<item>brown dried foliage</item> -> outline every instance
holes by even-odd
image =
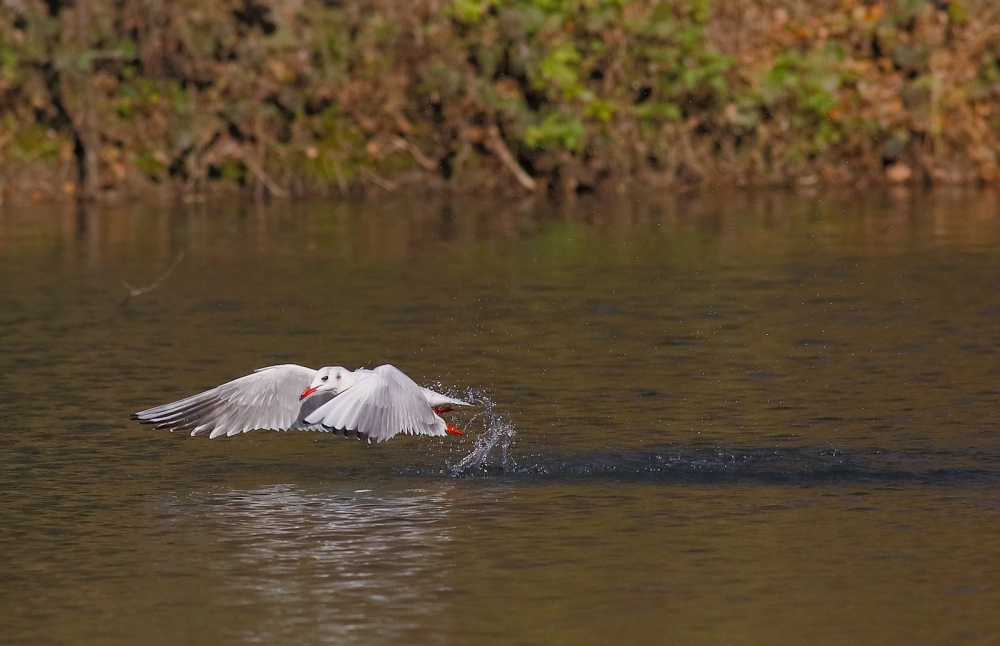
[[[548,190],[561,193],[622,188],[632,179],[657,187],[739,184],[894,182],[996,182],[1000,140],[1000,9],[987,0],[945,1],[779,0],[491,0],[365,0],[349,3],[309,0],[124,0],[113,4],[87,0],[4,0],[0,8],[0,164],[9,186],[26,169],[42,170],[36,185],[72,195],[160,182],[194,192],[225,184],[279,195],[329,191],[390,190],[409,184],[430,188]]]

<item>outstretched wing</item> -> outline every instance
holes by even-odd
[[[383,365],[369,372],[365,371],[355,384],[304,418],[305,424],[319,424],[328,429],[344,432],[356,432],[359,437],[378,442],[389,439],[399,433],[438,436],[446,436],[446,424],[432,409],[421,388],[406,375],[391,365]]]
[[[171,430],[190,429],[192,436],[208,432],[211,439],[221,435],[229,436],[256,429],[290,430],[295,429],[319,430],[319,425],[312,429],[303,419],[329,400],[329,393],[318,393],[300,403],[299,396],[309,385],[316,371],[293,363],[258,369],[253,373],[194,396],[136,413],[132,417],[142,422]]]

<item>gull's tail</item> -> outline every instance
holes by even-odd
[[[455,406],[475,406],[473,403],[444,395],[427,388],[421,388],[422,392],[430,405],[439,413],[448,412]]]

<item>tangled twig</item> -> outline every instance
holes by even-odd
[[[165,281],[184,258],[184,252],[182,251],[173,263],[160,278],[151,284],[141,288],[134,287],[123,279],[122,284],[129,292],[123,304],[127,303],[132,299],[155,290]]]

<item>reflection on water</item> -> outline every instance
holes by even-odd
[[[449,501],[447,489],[434,492],[414,491],[392,497],[361,490],[351,493],[305,492],[287,484],[245,491],[236,491],[178,501],[162,509],[161,522],[176,523],[180,531],[205,536],[215,544],[203,552],[207,567],[225,584],[213,592],[224,606],[257,608],[252,618],[241,627],[239,636],[249,642],[284,643],[301,640],[342,643],[400,643],[408,633],[420,629],[424,640],[436,638],[424,628],[429,619],[446,611],[442,598],[449,592]]]
[[[456,248],[480,242],[521,241],[544,233],[552,222],[593,227],[621,245],[633,236],[651,233],[700,234],[723,250],[734,251],[747,245],[787,241],[789,235],[808,234],[824,244],[850,243],[870,254],[893,253],[919,240],[979,246],[1000,241],[1000,192],[944,188],[931,193],[897,188],[885,193],[735,192],[697,197],[664,195],[602,201],[586,200],[557,204],[534,200],[503,204],[473,199],[389,201],[378,205],[322,202],[270,205],[236,204],[223,206],[201,203],[165,208],[124,205],[0,208],[0,257],[19,257],[57,247],[74,258],[95,264],[120,255],[145,258],[175,257],[183,249],[195,254],[209,252],[229,257],[236,253],[288,253],[369,260],[412,260],[426,245],[441,242]],[[357,218],[363,211],[379,217]]]

